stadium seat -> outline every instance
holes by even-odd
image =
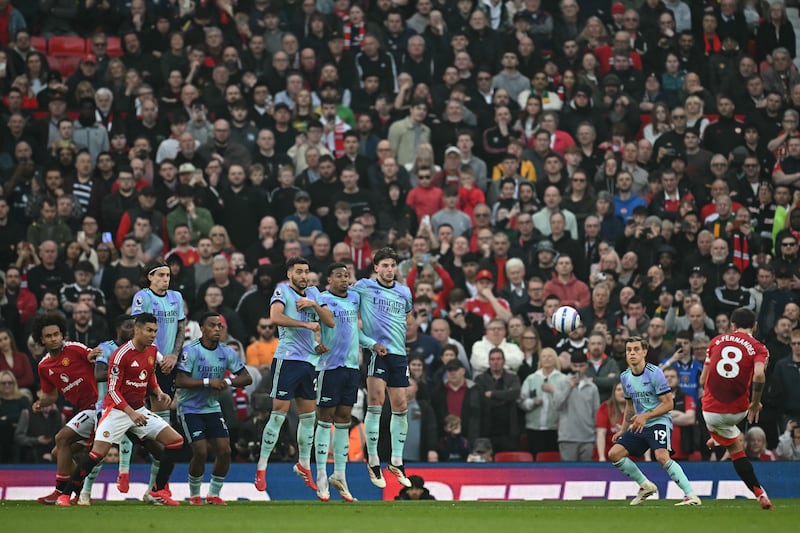
[[[48,55],[66,56],[67,55],[76,55],[80,56],[84,54],[86,49],[85,39],[78,37],[55,36],[50,38],[48,42]]]
[[[540,452],[536,454],[536,462],[561,462],[560,452]]]
[[[47,54],[48,50],[47,49],[47,41],[44,37],[38,36],[31,36],[31,44],[34,49],[42,53]]]
[[[119,57],[123,55],[123,51],[121,45],[121,39],[118,37],[107,36],[107,55],[112,58]]]
[[[48,61],[51,70],[56,70],[61,74],[62,79],[66,80],[70,76],[76,71],[83,56],[77,55],[70,55],[60,56],[50,55],[48,57]]]
[[[533,456],[530,452],[520,451],[512,451],[510,452],[499,452],[494,455],[494,462],[533,462]]]

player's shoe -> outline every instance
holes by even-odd
[[[350,492],[345,479],[337,477],[335,474],[329,477],[329,484],[338,491],[343,500],[347,502],[351,502],[355,501],[355,499]]]
[[[128,493],[129,489],[129,473],[125,473],[119,472],[117,479],[117,488],[120,493]]]
[[[257,490],[261,492],[266,491],[266,470],[256,470],[256,474],[254,483]]]
[[[193,496],[189,498],[189,504],[193,506],[198,506],[205,505],[205,502],[202,497],[198,495],[199,496]]]
[[[148,504],[157,504],[156,500],[151,496],[151,492],[150,490],[146,490],[142,498],[143,502],[147,503]]]
[[[630,503],[631,506],[635,506],[641,504],[644,500],[653,495],[657,493],[657,486],[653,483],[647,480],[640,488],[636,496]]]
[[[404,465],[395,466],[390,463],[387,468],[389,472],[396,476],[398,482],[404,487],[409,488],[412,486],[411,481],[407,478],[405,474]]]
[[[386,487],[386,482],[383,477],[380,465],[372,466],[367,464],[370,480],[374,486],[381,489]]]
[[[712,437],[706,441],[706,446],[709,450],[713,450],[715,448],[720,446],[718,442]]]
[[[678,502],[675,506],[698,506],[703,505],[699,497],[695,495],[690,496],[685,496],[682,501]]]
[[[55,503],[56,506],[64,506],[69,507],[72,505],[70,497],[68,494],[62,494],[60,495],[59,495]]]
[[[758,497],[758,501],[762,509],[767,510],[774,510],[774,507],[767,495],[765,491]]]
[[[328,481],[325,471],[318,473],[317,482],[317,489],[316,493],[317,497],[320,501],[326,502],[330,500],[330,493]]]
[[[307,487],[308,487],[316,492],[318,488],[315,482],[312,474],[309,469],[304,467],[298,462],[294,465],[293,470],[294,473],[303,480]]]
[[[223,506],[227,506],[227,504],[220,496],[216,495],[207,495],[206,500],[206,504],[211,505]]]
[[[77,505],[80,506],[91,506],[91,494],[83,491],[82,490],[78,498]]]
[[[159,491],[151,491],[150,496],[154,501],[155,505],[172,506],[180,506],[179,502],[172,499],[169,493],[166,488]]]
[[[51,494],[38,498],[37,500],[40,504],[47,505],[55,505],[58,498],[61,494],[61,492],[54,490]]]
[[[77,505],[79,501],[79,494],[74,494],[71,499],[70,501],[71,505]]]

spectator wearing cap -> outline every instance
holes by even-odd
[[[724,313],[728,315],[735,309],[739,307],[746,307],[754,311],[756,310],[756,304],[755,299],[751,293],[740,285],[741,277],[741,273],[736,264],[732,262],[728,262],[725,266],[723,277],[723,285],[715,288],[714,292],[715,300],[714,314]]]
[[[571,356],[570,363],[572,374],[569,378],[560,382],[556,388],[553,399],[555,407],[560,410],[558,425],[558,443],[562,461],[591,461],[595,438],[594,426],[596,413],[600,404],[598,387],[585,376],[589,365],[585,354],[576,352]]]
[[[589,289],[585,283],[577,279],[574,273],[573,263],[571,257],[566,255],[560,255],[556,261],[555,271],[551,279],[545,283],[544,290],[546,294],[553,294],[559,297],[562,305],[568,305],[577,309],[581,309],[588,306],[591,300]]]
[[[121,247],[123,238],[132,232],[135,220],[140,217],[149,219],[153,235],[158,237],[165,246],[163,252],[168,251],[168,246],[169,240],[167,232],[166,218],[161,211],[156,209],[156,194],[155,189],[151,186],[146,186],[141,190],[136,199],[137,201],[135,206],[125,211],[119,219],[119,223],[116,230],[116,242],[118,247]]]
[[[59,294],[59,299],[62,309],[67,313],[71,313],[77,304],[81,295],[85,293],[90,293],[92,297],[90,306],[92,310],[105,315],[106,310],[104,293],[91,285],[91,281],[94,274],[95,270],[91,263],[87,261],[79,261],[74,268],[75,282],[62,287]]]
[[[295,194],[293,202],[294,206],[294,212],[282,220],[281,224],[291,221],[297,224],[299,231],[299,238],[304,250],[304,255],[306,255],[311,251],[310,247],[315,237],[322,232],[322,224],[319,218],[310,212],[311,200],[309,193],[304,190],[300,190]]]
[[[466,302],[465,308],[470,312],[483,317],[485,324],[496,318],[506,321],[511,318],[510,305],[503,299],[497,298],[494,294],[494,277],[489,269],[480,269],[475,276],[475,286],[477,290],[477,294]]]
[[[431,218],[432,227],[435,232],[444,224],[449,224],[453,229],[454,237],[466,235],[473,225],[470,218],[465,212],[459,209],[460,195],[460,189],[453,185],[448,185],[444,190],[442,194],[442,208],[435,212]]]
[[[578,126],[583,123],[588,123],[593,125],[596,130],[597,138],[602,139],[608,138],[604,120],[592,102],[592,88],[588,85],[582,84],[577,86],[573,97],[565,107],[561,123],[561,129],[565,131],[574,137],[578,136],[577,135]]]
[[[549,239],[539,241],[533,249],[533,255],[529,270],[529,274],[543,280],[550,280],[553,275],[558,254],[553,244]]]
[[[459,359],[455,358],[445,363],[445,382],[437,382],[431,389],[431,404],[436,415],[438,429],[440,434],[444,434],[445,418],[450,415],[456,416],[461,419],[462,433],[471,443],[481,434],[481,412],[482,400],[480,391],[473,381],[466,378],[465,367]]]

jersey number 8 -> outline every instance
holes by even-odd
[[[717,373],[722,377],[730,379],[736,378],[740,372],[740,367],[738,363],[742,360],[743,356],[741,349],[735,346],[727,346],[721,350],[721,357],[716,366]]]

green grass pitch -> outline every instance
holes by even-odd
[[[137,502],[95,502],[91,508],[75,507],[69,509],[43,506],[35,502],[0,502],[0,523],[4,532],[96,532],[111,533],[156,531],[198,533],[293,532],[330,533],[334,532],[473,533],[551,532],[562,533],[636,532],[641,533],[672,532],[732,533],[747,532],[773,533],[796,531],[800,518],[800,500],[775,500],[775,511],[765,512],[752,500],[706,500],[701,507],[674,508],[674,501],[649,501],[637,507],[630,507],[625,501],[592,501],[508,502],[483,501],[479,502],[359,502],[348,504],[338,501],[322,502],[232,502],[226,507],[191,507],[185,502],[178,508],[153,507]]]

